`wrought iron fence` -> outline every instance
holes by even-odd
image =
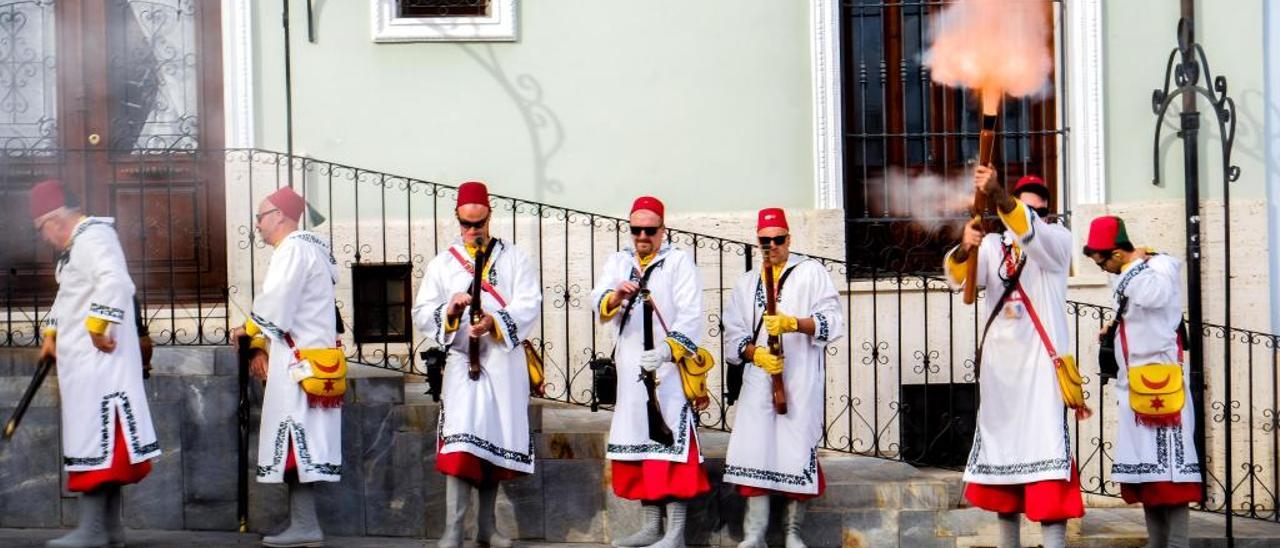
[[[175,224],[174,188],[149,201],[86,199],[88,211],[121,217],[121,238],[142,257],[130,255],[146,319],[161,345],[227,344],[228,328],[241,322],[265,273],[271,251],[252,233],[252,214],[259,201],[290,178],[328,221],[312,229],[331,242],[335,257],[344,268],[391,263],[404,267],[415,290],[428,261],[447,247],[458,235],[453,209],[455,187],[326,161],[260,150],[200,150],[169,159],[162,154],[132,160],[143,168],[115,171],[170,185],[185,162],[217,160],[218,185],[196,177],[184,185],[218,187],[226,202],[211,214],[225,216],[225,239],[210,233],[212,222]],[[823,447],[831,450],[940,466],[962,467],[972,436],[976,391],[972,359],[980,318],[935,274],[897,272],[818,256],[839,289],[848,321],[842,338],[827,348],[827,399]],[[533,342],[546,354],[548,399],[582,406],[592,403],[589,361],[610,349],[612,334],[597,324],[587,296],[606,257],[625,246],[629,238],[625,219],[495,194],[492,230],[530,255],[542,282],[545,303]],[[1280,338],[1274,335],[1207,324],[1202,335],[1206,350],[1206,419],[1209,496],[1204,509],[1279,522],[1280,450],[1277,416],[1280,405]],[[1068,302],[1074,351],[1087,378],[1086,397],[1097,413],[1087,421],[1068,420],[1085,492],[1116,496],[1120,487],[1110,479],[1111,451],[1115,433],[1112,389],[1098,386],[1095,333],[1114,312],[1099,304]],[[49,255],[20,260],[16,249],[38,249],[24,212],[5,211],[0,232],[21,246],[6,246],[1,346],[39,345],[39,325],[52,300],[52,283],[36,264]],[[706,327],[700,340],[723,364],[722,314],[734,280],[759,260],[756,245],[708,234],[671,229],[670,241],[692,253],[700,271]],[[349,328],[346,343],[354,362],[417,375],[424,373],[417,354],[430,342],[412,329],[403,342],[358,343]],[[729,430],[735,414],[720,398],[724,372],[720,367],[711,373],[712,405],[697,417],[704,427]],[[0,176],[7,203],[26,203],[16,195],[23,184],[59,173],[15,169],[21,162],[7,161]],[[337,292],[343,323],[354,326],[355,308],[371,304],[355,298],[349,274],[344,275]],[[211,289],[200,274],[210,264],[222,269],[224,283]],[[117,195],[136,185],[126,178],[104,179]],[[187,239],[193,247],[182,262],[169,257]],[[184,193],[198,212],[201,193]],[[165,286],[165,280],[186,280],[186,287]],[[1226,429],[1232,428],[1234,443],[1226,447]],[[223,239],[225,250],[213,249]]]

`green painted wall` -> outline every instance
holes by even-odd
[[[441,43],[375,44],[371,37],[371,8],[368,0],[317,0],[318,44],[306,43],[305,2],[293,2],[294,149],[317,158],[450,184],[472,179],[487,180],[495,192],[593,211],[622,214],[637,193],[655,193],[676,211],[727,211],[752,209],[768,204],[811,209],[813,194],[808,2],[793,0],[526,0],[520,3],[520,42],[484,44]],[[257,147],[285,149],[282,34],[279,1],[255,2],[254,33]]]
[[[1151,109],[1152,90],[1163,85],[1166,61],[1176,42],[1175,30],[1179,15],[1179,2],[1172,0],[1104,0],[1104,68],[1108,201],[1179,200],[1184,196],[1181,141],[1177,139],[1179,105],[1172,107],[1167,115],[1161,144],[1164,187],[1152,187],[1152,139],[1156,121]],[[1264,82],[1263,0],[1206,0],[1197,3],[1197,38],[1206,52],[1214,76],[1225,76],[1239,112],[1233,160],[1241,169],[1241,178],[1231,187],[1232,199],[1252,200],[1265,198]],[[1222,182],[1219,132],[1207,101],[1200,101],[1202,130],[1200,151],[1202,196],[1208,199],[1220,198]]]

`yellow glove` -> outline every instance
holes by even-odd
[[[763,318],[764,326],[769,335],[775,336],[787,333],[798,331],[798,322],[797,318],[790,316],[778,314],[779,315],[765,315]]]
[[[771,375],[783,373],[783,359],[770,353],[767,347],[756,347],[751,360],[759,367]]]

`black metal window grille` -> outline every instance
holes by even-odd
[[[484,16],[488,14],[490,0],[398,0],[399,16],[409,18],[460,17],[469,17]]]
[[[412,305],[413,265],[409,263],[359,263],[351,265],[353,294],[354,341],[359,344],[378,343],[412,343],[411,311]]]
[[[975,94],[934,84],[920,60],[928,44],[932,16],[952,0],[844,0],[841,7],[842,88],[844,139],[844,201],[848,263],[873,269],[897,271],[937,271],[944,251],[958,240],[966,206],[952,203],[922,209],[921,199],[935,201],[941,186],[958,192],[968,185],[967,166],[977,153],[979,121]],[[1048,183],[1056,205],[1059,186],[1058,158],[1067,136],[1052,91],[1064,75],[1056,72],[1040,98],[1004,100],[994,160],[1002,180],[1010,187],[1022,174],[1038,174]],[[1054,0],[1052,14],[1060,23],[1061,0]],[[932,176],[934,182],[922,186],[921,176]],[[1063,55],[1055,48],[1055,58]]]

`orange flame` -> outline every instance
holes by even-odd
[[[932,42],[922,61],[929,67],[934,81],[947,86],[968,88],[980,91],[983,98],[983,113],[995,114],[1002,92],[1017,97],[1035,95],[1047,89],[1053,65],[1050,42],[1049,0],[958,0],[934,17]]]

